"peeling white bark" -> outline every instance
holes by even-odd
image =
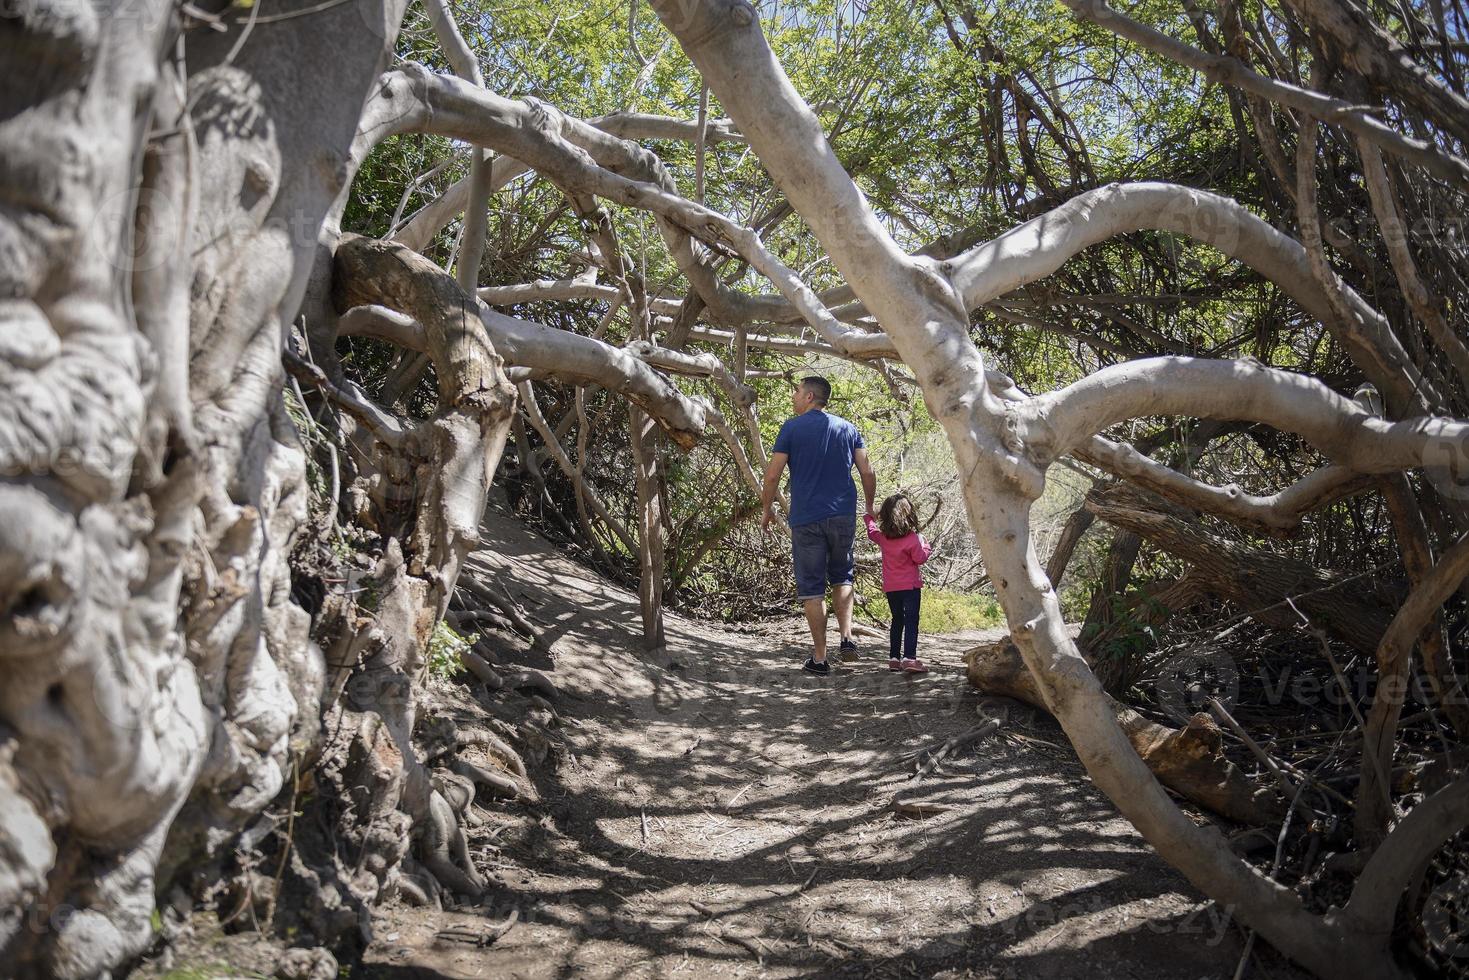
[[[175,9],[167,4],[56,4],[33,0],[7,18],[7,51],[0,63],[0,164],[9,205],[0,219],[0,409],[0,647],[7,677],[0,694],[0,960],[14,976],[86,977],[105,974],[151,941],[156,873],[224,846],[281,786],[295,735],[314,736],[322,668],[306,640],[307,615],[289,600],[288,545],[305,512],[303,458],[281,404],[282,320],[299,307],[318,224],[330,205],[368,84],[378,73],[402,7],[370,3],[324,11],[303,31],[299,22],[261,23],[244,45],[241,25],[189,37],[187,67],[171,64]],[[344,50],[329,66],[302,53],[318,29],[340,39]],[[77,910],[42,929],[16,929],[43,901]],[[285,92],[337,92],[332,104],[304,106]]]

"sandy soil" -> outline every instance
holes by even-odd
[[[1194,978],[1234,976],[1244,944],[1241,930],[1157,857],[1090,782],[1053,721],[1029,708],[976,694],[963,680],[962,651],[997,634],[922,637],[920,650],[933,672],[920,678],[887,672],[885,637],[862,637],[862,660],[821,679],[800,672],[808,641],[801,620],[734,629],[669,615],[667,649],[643,652],[636,596],[604,582],[510,519],[492,516],[473,564],[512,592],[543,630],[550,650],[507,650],[504,657],[547,671],[561,690],[559,745],[534,773],[538,800],[488,805],[471,844],[477,863],[496,888],[479,906],[445,910],[391,907],[378,910],[365,960],[350,976],[378,980],[763,977]],[[272,976],[281,962],[280,941],[253,933],[224,937],[212,916],[195,915],[171,952],[139,973],[171,980]],[[972,730],[984,716],[1004,718],[1000,731],[957,752],[937,770],[915,779],[914,751]],[[1249,977],[1303,977],[1258,943]],[[437,692],[440,710],[476,712],[468,688],[449,684]],[[495,926],[513,913],[517,921],[503,936]]]
[[[485,549],[475,559],[511,589],[553,640],[550,654],[525,655],[524,662],[548,670],[563,691],[565,754],[538,775],[539,802],[492,810],[479,838],[487,871],[501,886],[490,906],[444,912],[391,908],[380,913],[363,972],[370,978],[587,977],[1230,977],[1242,953],[1242,932],[1161,861],[1090,783],[1053,722],[1027,708],[977,695],[963,681],[961,653],[984,634],[923,638],[921,649],[934,671],[923,678],[888,673],[884,639],[865,638],[861,663],[837,666],[829,679],[803,675],[805,630],[800,621],[734,630],[670,615],[666,650],[641,652],[636,597],[600,580],[509,519],[488,523]],[[913,779],[912,751],[973,729],[982,713],[1004,717],[1002,730],[962,751],[933,774]],[[1251,977],[1300,975],[1266,950],[1252,961]],[[487,947],[473,941],[513,910],[518,923]]]

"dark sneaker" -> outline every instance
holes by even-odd
[[[906,673],[919,674],[928,673],[928,668],[920,659],[904,658],[901,663],[902,670]]]
[[[830,666],[824,661],[818,662],[809,657],[803,666],[802,671],[820,676],[827,676],[830,672]]]
[[[902,662],[899,658],[890,658],[888,662],[888,670],[895,672],[903,671]]]
[[[839,648],[839,656],[842,662],[849,663],[856,662],[859,658],[857,645],[850,639],[845,638],[841,640]]]

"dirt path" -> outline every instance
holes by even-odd
[[[486,862],[509,896],[490,916],[515,908],[520,922],[485,949],[435,936],[444,929],[484,930],[486,911],[385,910],[377,919],[367,974],[373,978],[568,977],[1229,977],[1241,956],[1241,932],[1159,860],[1092,786],[1052,722],[1011,704],[1003,733],[980,742],[933,775],[914,781],[903,753],[974,727],[983,700],[964,683],[958,655],[979,635],[923,639],[934,672],[922,678],[888,674],[878,639],[866,640],[863,661],[821,679],[802,674],[802,626],[732,630],[670,616],[667,652],[639,653],[636,597],[599,580],[513,523],[493,522],[481,555],[556,639],[547,666],[563,691],[569,756],[539,783],[541,802],[493,814],[486,827],[500,826]],[[1253,964],[1251,977],[1297,975],[1273,957]],[[896,794],[922,811],[906,818],[889,808]]]

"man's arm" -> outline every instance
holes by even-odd
[[[773,504],[777,494],[781,475],[787,464],[788,454],[781,452],[773,452],[763,477],[762,494],[762,532],[767,532],[773,518]]]
[[[860,475],[865,501],[865,513],[872,514],[876,488],[876,478],[865,448],[856,448],[853,452],[854,461]]]

